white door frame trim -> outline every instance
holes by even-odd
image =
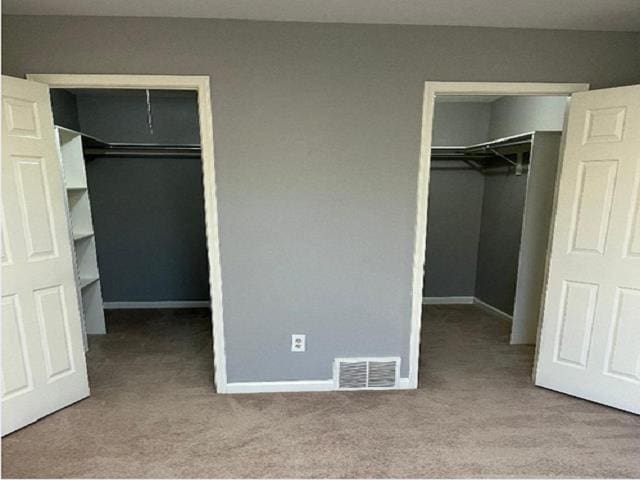
[[[419,354],[422,307],[423,275],[425,259],[425,251],[427,231],[427,214],[431,148],[433,123],[433,115],[436,95],[545,95],[549,96],[558,95],[571,95],[572,93],[589,90],[589,84],[583,83],[538,83],[516,82],[434,82],[426,81],[424,89],[420,154],[417,193],[417,202],[412,277],[412,297],[410,343],[409,374],[409,380],[411,388],[418,388]]]
[[[27,79],[47,84],[52,88],[86,88],[192,90],[197,92],[198,104],[205,204],[205,217],[210,278],[209,277],[214,342],[213,346],[214,378],[217,393],[227,393],[227,382],[223,316],[221,271],[218,222],[218,214],[214,163],[214,144],[212,120],[212,109],[209,76],[199,75],[136,75],[120,74],[116,75],[106,74],[26,74]]]

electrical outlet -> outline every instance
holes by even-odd
[[[291,334],[291,352],[305,352],[306,348],[306,334]]]

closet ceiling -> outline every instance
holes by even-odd
[[[3,0],[3,14],[44,15],[72,15],[213,18],[280,21],[353,23],[435,25],[524,28],[614,31],[640,31],[640,0],[385,0],[142,0]]]

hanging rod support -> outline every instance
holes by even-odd
[[[517,166],[517,162],[515,162],[507,157],[503,155],[494,149],[490,147],[485,147],[485,149],[489,151],[496,156],[504,160],[513,166]]]

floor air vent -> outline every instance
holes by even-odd
[[[386,389],[392,389],[397,387],[399,374],[400,362],[400,357],[372,357],[370,358],[336,358],[334,362],[334,379],[337,390]]]

